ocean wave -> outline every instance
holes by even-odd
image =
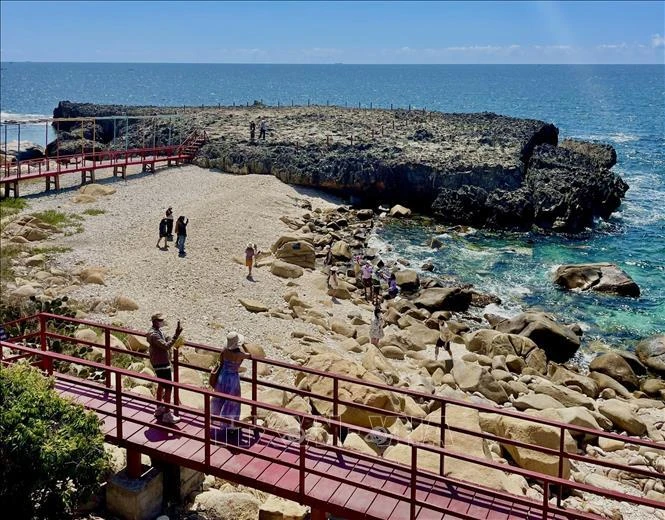
[[[25,123],[30,123],[31,121],[53,117],[50,115],[27,113],[16,113],[10,112],[0,111],[0,118],[3,122],[8,121],[15,121]]]
[[[610,141],[616,143],[622,143],[638,141],[641,140],[639,136],[632,134],[628,134],[620,132],[609,134],[594,134],[578,135],[570,136],[574,139],[578,139],[591,141],[602,142]]]

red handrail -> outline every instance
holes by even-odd
[[[523,443],[481,432],[477,432],[445,424],[445,411],[447,403],[483,411],[514,417],[531,422],[559,427],[561,440],[564,432],[568,430],[621,440],[628,443],[665,450],[665,445],[653,442],[548,420],[535,418],[521,413],[441,397],[352,378],[311,369],[279,361],[262,358],[252,358],[252,400],[230,396],[225,397],[249,406],[254,411],[259,408],[291,415],[299,420],[302,428],[303,421],[317,421],[325,424],[333,431],[333,448],[358,457],[358,453],[337,447],[337,435],[340,428],[367,434],[376,433],[372,430],[345,423],[339,420],[310,415],[262,403],[256,399],[257,387],[256,367],[258,362],[333,379],[333,398],[265,381],[259,383],[264,386],[280,388],[288,392],[333,402],[334,412],[339,404],[366,410],[379,415],[404,415],[348,401],[338,399],[338,382],[342,381],[408,395],[439,401],[442,407],[442,418],[440,423],[416,418],[412,419],[423,424],[429,424],[440,428],[442,438],[445,429],[468,435],[496,440],[500,442],[559,456],[559,478],[488,461],[427,444],[422,444],[385,433],[381,435],[388,441],[411,446],[412,450],[421,449],[439,454],[441,458],[441,473],[443,473],[443,460],[448,456],[471,463],[517,474],[544,482],[544,490],[551,484],[561,488],[578,489],[620,500],[624,500],[653,507],[664,507],[658,502],[644,498],[634,497],[568,481],[560,478],[564,458],[583,461],[607,467],[612,467],[648,477],[658,477],[658,473],[565,452],[562,440],[558,450]],[[41,352],[9,342],[2,342],[3,346],[41,356],[43,369],[51,371],[53,359],[65,360],[102,369],[106,376],[106,387],[110,386],[110,373],[116,373],[116,393],[123,374],[158,383],[155,378],[111,366],[111,352],[121,352],[145,358],[143,354],[110,347],[110,336],[111,330],[145,337],[145,333],[84,320],[73,319],[46,313],[39,313]],[[100,364],[78,358],[44,351],[44,346],[50,337],[74,343],[100,347],[98,344],[51,332],[46,329],[50,319],[55,319],[100,328],[104,331],[105,364]],[[204,421],[208,431],[210,398],[216,396],[214,392],[174,381],[174,387],[204,394]],[[186,342],[186,345],[214,352],[220,351],[212,347]],[[565,510],[543,503],[543,510],[555,511],[561,514]],[[210,455],[209,434],[206,434],[206,458]],[[37,317],[31,316],[20,320],[14,320],[13,324],[33,320]],[[421,473],[416,464],[409,468],[413,479],[414,472]],[[395,465],[384,459],[370,458],[390,466]],[[190,408],[177,404],[175,408],[193,412]],[[202,370],[198,366],[184,364],[192,368]],[[179,365],[175,364],[174,369],[176,373]],[[261,426],[261,431],[269,431]],[[123,395],[120,391],[118,399]]]

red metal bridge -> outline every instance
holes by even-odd
[[[67,174],[80,173],[82,185],[96,181],[95,171],[106,169],[113,169],[113,175],[126,179],[128,166],[140,166],[142,172],[154,173],[157,165],[163,164],[170,166],[190,162],[207,139],[205,130],[195,129],[180,142],[182,143],[164,146],[154,146],[116,150],[88,150],[82,149],[80,153],[72,154],[61,154],[57,147],[55,155],[19,161],[10,161],[5,153],[5,161],[0,167],[0,186],[4,186],[4,197],[19,197],[19,183],[44,178],[46,191],[53,189],[60,190],[60,176]]]
[[[0,351],[0,368],[19,362],[30,362],[54,378],[56,391],[98,414],[107,441],[128,449],[128,472],[141,475],[140,453],[312,506],[312,519],[325,519],[325,511],[349,519],[383,520],[466,519],[600,519],[595,515],[564,507],[560,498],[573,491],[665,510],[662,502],[578,483],[561,478],[564,461],[582,461],[599,467],[619,469],[639,477],[662,478],[657,472],[565,451],[564,433],[616,439],[638,447],[665,450],[665,444],[538,418],[496,407],[490,407],[314,370],[276,360],[252,357],[249,370],[240,378],[251,385],[251,397],[223,396],[246,405],[251,412],[249,420],[236,423],[242,430],[240,441],[229,444],[210,438],[216,417],[211,417],[211,399],[220,394],[204,388],[178,382],[181,367],[193,369],[207,377],[208,368],[174,359],[174,389],[177,403],[179,393],[188,392],[199,397],[203,409],[177,404],[181,422],[173,427],[156,421],[152,414],[157,401],[133,391],[128,382],[158,383],[155,377],[114,366],[120,354],[144,361],[148,355],[112,346],[111,333],[146,335],[140,332],[88,321],[43,313],[5,324],[12,337],[0,343],[12,353],[8,356]],[[458,407],[503,415],[559,430],[560,445],[557,450],[455,426],[449,419]],[[446,445],[446,432],[490,440],[558,457],[559,476],[526,470],[456,451],[454,445]],[[471,465],[521,475],[544,490],[542,501],[513,495],[446,476],[446,462],[455,459]],[[426,424],[439,430],[441,443],[437,446],[346,423],[338,418],[340,407],[352,407],[374,416],[394,416],[418,424]],[[433,403],[441,409],[441,421],[412,417],[343,399],[341,389],[367,387]],[[409,463],[400,463],[342,447],[342,438],[351,431],[392,445],[403,444],[411,455]],[[258,400],[259,389],[274,389],[332,404],[332,417],[304,413]],[[331,392],[319,393],[259,378],[260,365],[329,380]],[[260,425],[256,419],[259,410],[287,415],[296,420],[300,431],[285,432]],[[103,348],[103,362],[95,362],[49,350],[55,340],[77,352],[83,347]],[[62,334],[63,325],[86,326],[101,332],[101,344]],[[331,444],[308,439],[304,430],[316,421],[331,433]],[[98,374],[97,380],[73,376],[65,372],[74,363]],[[418,459],[428,452],[439,458],[439,471],[424,470]],[[189,342],[185,343],[201,352],[217,354],[219,349]]]

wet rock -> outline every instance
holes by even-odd
[[[556,269],[553,282],[567,289],[574,289],[582,291],[593,291],[624,296],[640,297],[640,287],[622,270],[613,264],[605,263],[590,264],[564,265]]]

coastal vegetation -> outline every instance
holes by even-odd
[[[108,461],[103,446],[103,437],[97,416],[60,397],[54,389],[54,380],[44,377],[37,369],[19,365],[0,370],[0,509],[14,518],[62,519],[70,517],[77,505],[88,499],[98,491],[108,469]]]

